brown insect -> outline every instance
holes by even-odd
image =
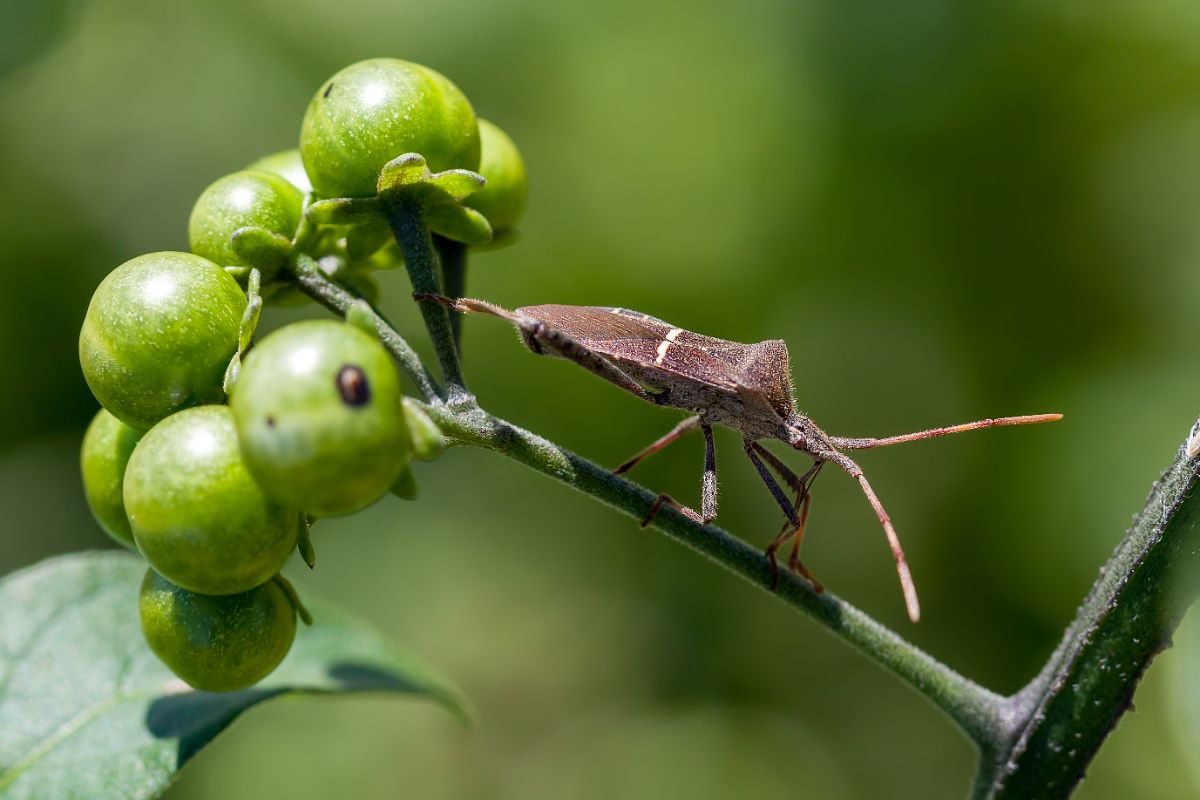
[[[777,551],[790,539],[793,543],[788,565],[822,591],[820,584],[798,558],[810,505],[812,484],[824,463],[834,463],[858,482],[880,521],[891,546],[909,616],[915,623],[920,615],[916,590],[893,524],[859,465],[841,451],[877,448],[995,426],[1028,424],[1059,420],[1061,413],[988,419],[885,438],[832,437],[796,409],[786,344],[781,339],[745,344],[695,334],[640,312],[619,308],[548,304],[519,308],[514,312],[481,300],[418,294],[415,299],[436,301],[458,311],[490,314],[513,323],[532,352],[569,359],[602,378],[651,403],[694,412],[672,430],[614,470],[619,475],[698,427],[706,439],[700,513],[661,494],[641,524],[647,525],[665,502],[696,521],[707,524],[717,516],[717,481],[712,425],[724,425],[743,433],[745,452],[787,519],[782,530],[765,550],[773,571],[772,589],[778,579]],[[799,476],[760,443],[762,439],[778,439],[813,458],[813,466]],[[772,468],[796,494],[791,501],[771,472]]]

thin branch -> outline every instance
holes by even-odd
[[[442,267],[443,289],[446,296],[456,299],[465,296],[468,248],[465,244],[440,236],[434,236],[434,246],[438,253]],[[461,359],[462,351],[461,342],[462,312],[450,311],[450,321],[455,345]]]
[[[773,596],[812,618],[902,679],[940,708],[981,746],[1003,735],[1002,698],[963,677],[851,605],[830,594],[816,594],[808,583],[790,573],[781,576]],[[457,412],[442,406],[425,409],[448,437],[458,442],[488,449],[517,461],[597,499],[635,519],[642,520],[658,496],[537,435],[477,409]],[[704,555],[767,592],[772,581],[770,564],[762,552],[715,526],[701,524],[665,506],[650,525]]]
[[[421,207],[418,201],[408,201],[401,198],[384,204],[387,217],[395,238],[401,248],[414,294],[442,294],[443,290],[439,278],[438,260],[429,230],[424,221]],[[455,405],[468,402],[470,398],[463,375],[447,309],[437,303],[419,302],[419,306],[437,356],[442,375],[447,385],[448,401]]]
[[[830,594],[817,594],[807,582],[789,573],[780,578],[773,593],[771,566],[763,553],[717,527],[696,522],[670,508],[663,508],[650,525],[697,551],[812,618],[912,686],[955,721],[983,749],[1007,736],[1004,699],[949,668],[850,604]],[[423,408],[447,437],[456,442],[488,449],[517,461],[597,499],[635,519],[642,520],[656,500],[657,495],[537,435],[488,414],[471,401],[452,408],[435,400]],[[296,270],[303,289],[324,305],[343,314],[354,298],[338,288],[314,266]],[[410,357],[412,349],[395,333],[380,338],[402,363]]]
[[[991,763],[984,763],[974,791],[977,798],[1068,797],[1116,722],[1132,705],[1132,696],[1142,675],[1158,653],[1170,646],[1171,636],[1183,615],[1200,594],[1200,494],[1194,493],[1200,460],[1192,443],[1200,436],[1200,420],[1172,463],[1153,487],[1144,508],[1104,568],[1060,644],[1039,675],[1025,689],[1006,701],[1010,716],[1017,724],[1009,746],[995,753]]]
[[[299,252],[287,267],[301,291],[326,308],[343,317],[358,298],[337,284],[323,273],[311,257]],[[442,395],[441,389],[424,365],[415,351],[378,310],[372,308],[376,328],[382,342],[398,361],[401,368],[417,387],[421,394],[431,403],[440,403]]]
[[[1129,706],[1138,681],[1155,655],[1169,645],[1171,633],[1200,592],[1200,495],[1193,495],[1200,463],[1200,420],[1174,462],[1155,485],[1143,511],[1104,569],[1062,642],[1038,676],[1018,694],[1005,699],[962,676],[851,605],[830,594],[816,594],[809,583],[790,573],[781,576],[773,597],[806,614],[911,686],[944,712],[980,747],[980,767],[972,795],[977,798],[1067,797],[1107,736]],[[658,496],[545,439],[484,412],[468,396],[454,408],[435,401],[424,408],[451,441],[492,450],[541,472],[641,521]],[[773,575],[764,554],[713,525],[704,525],[665,506],[650,524],[705,556],[768,592]],[[306,292],[344,314],[328,279],[318,271],[303,274],[309,281]],[[414,356],[400,337],[383,335],[383,341],[402,362]]]

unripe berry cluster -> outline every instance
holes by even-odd
[[[87,500],[103,530],[150,562],[139,600],[143,630],[150,647],[179,677],[198,688],[222,692],[250,686],[275,669],[292,645],[300,603],[280,571],[298,545],[312,565],[308,528],[313,519],[359,512],[392,490],[404,497],[414,493],[409,461],[438,454],[441,436],[416,404],[403,398],[397,365],[369,327],[334,320],[297,322],[253,342],[262,304],[305,302],[290,269],[297,257],[312,259],[329,279],[369,302],[377,291],[371,272],[403,263],[384,218],[353,224],[308,219],[305,210],[319,200],[374,197],[382,169],[403,154],[419,153],[431,170],[481,170],[487,188],[461,202],[495,232],[509,231],[520,218],[525,192],[524,165],[506,134],[476,116],[464,94],[445,77],[425,67],[393,59],[375,59],[344,68],[318,89],[303,119],[299,149],[268,156],[209,185],[196,202],[187,225],[190,251],[141,255],[116,268],[96,289],[82,326],[79,349],[82,371],[101,408],[84,437],[81,461]]]

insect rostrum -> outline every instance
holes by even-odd
[[[1060,413],[987,419],[884,438],[837,437],[827,434],[808,417],[797,411],[786,344],[781,339],[744,344],[690,332],[643,313],[620,308],[550,304],[524,307],[511,311],[481,300],[421,294],[415,299],[434,301],[464,313],[486,313],[508,321],[517,328],[527,346],[536,353],[569,359],[604,379],[652,403],[686,410],[694,414],[615,470],[621,474],[697,427],[705,434],[705,460],[700,513],[661,495],[645,522],[666,502],[704,524],[717,515],[717,484],[712,425],[722,425],[742,432],[744,451],[788,520],[766,552],[777,577],[776,551],[790,540],[794,542],[789,565],[812,582],[817,591],[822,589],[797,557],[811,499],[811,486],[823,463],[835,464],[859,483],[885,531],[894,557],[909,617],[916,622],[920,613],[916,590],[893,523],[860,466],[843,452],[886,446],[995,426],[1028,424],[1061,419]],[[777,438],[814,459],[813,467],[799,476],[758,442]],[[772,470],[796,493],[794,500],[784,491]]]

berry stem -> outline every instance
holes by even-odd
[[[454,299],[464,297],[466,290],[466,279],[468,246],[462,243],[440,236],[434,236],[434,245],[439,255],[442,266],[443,285],[445,295]],[[455,345],[461,359],[461,338],[462,312],[450,311],[450,319]]]
[[[806,580],[789,571],[781,574],[772,592],[772,568],[762,551],[712,524],[704,525],[665,505],[648,525],[709,558],[781,601],[811,618],[907,683],[949,716],[969,736],[982,747],[1007,737],[1004,699],[958,673],[847,602],[829,593],[817,594]],[[477,408],[460,412],[444,406],[425,406],[425,410],[452,441],[491,450],[564,483],[640,521],[659,496],[554,443]]]
[[[276,574],[274,579],[284,592],[299,617],[304,624],[308,626],[313,626],[313,618],[308,610],[302,602],[292,583],[281,574]]]
[[[414,294],[442,294],[443,290],[439,276],[439,265],[431,234],[424,220],[422,206],[418,200],[402,196],[394,197],[381,195],[388,220],[394,236],[402,251]],[[447,399],[453,406],[471,402],[467,391],[448,311],[445,307],[433,302],[418,302],[419,307],[431,339],[447,389]]]
[[[312,257],[302,252],[297,252],[288,267],[297,285],[304,293],[323,306],[341,316],[345,316],[356,302],[360,299],[338,285],[321,271]],[[440,403],[442,399],[442,390],[413,349],[377,309],[371,306],[371,312],[381,341],[397,360],[401,368],[417,387],[421,394],[431,403]]]

